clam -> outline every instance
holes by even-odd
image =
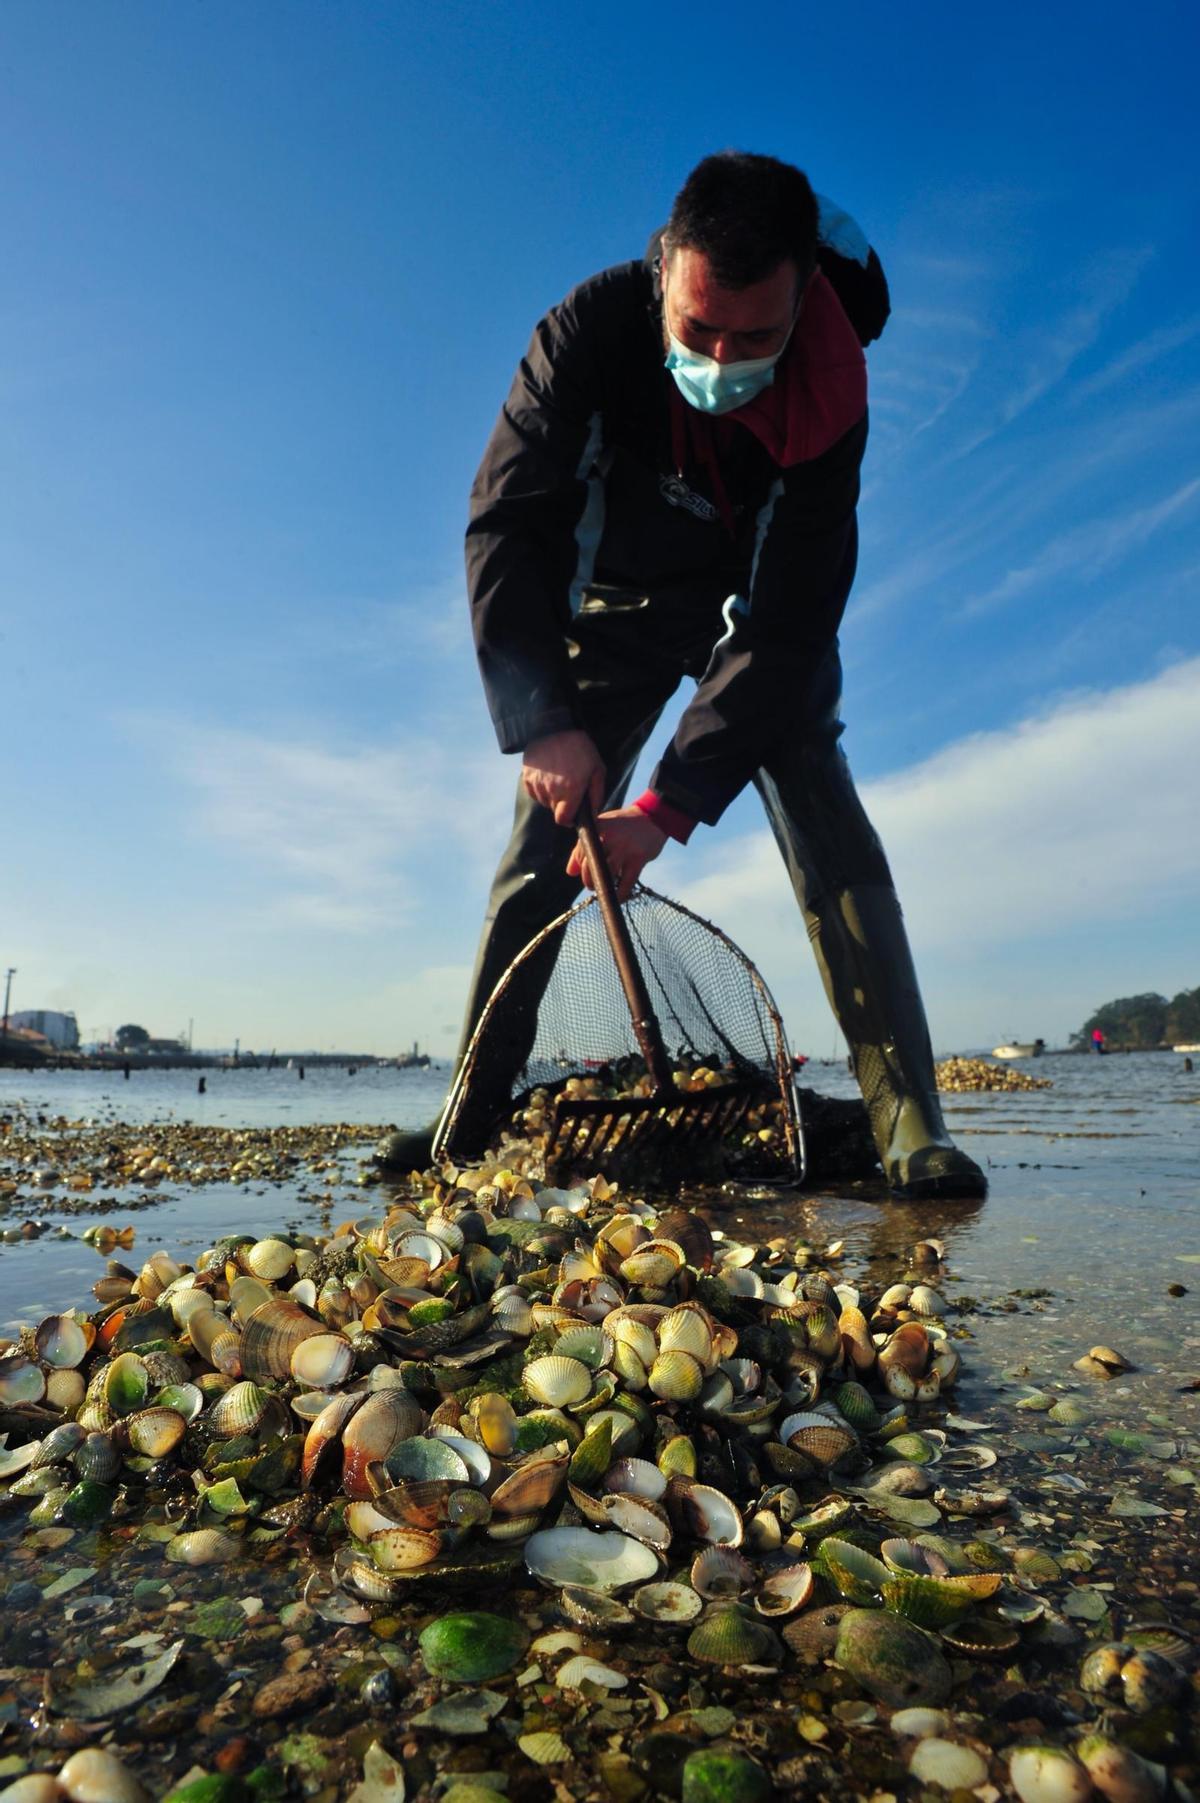
[[[648,1376],[649,1389],[665,1400],[679,1402],[694,1400],[700,1394],[704,1381],[704,1368],[695,1357],[684,1351],[667,1351],[659,1354],[650,1368]]]
[[[843,1615],[838,1625],[835,1654],[836,1662],[873,1696],[891,1708],[941,1705],[951,1692],[951,1669],[935,1641],[921,1629],[889,1612],[873,1609],[852,1608]]]
[[[631,1605],[636,1614],[659,1626],[682,1626],[695,1620],[703,1608],[703,1600],[690,1586],[680,1582],[661,1581],[640,1587],[630,1598]]]
[[[1099,1732],[1084,1737],[1075,1748],[1076,1755],[1097,1789],[1114,1803],[1153,1803],[1167,1794],[1167,1776],[1164,1767],[1146,1760],[1130,1748],[1122,1746]]]
[[[659,1566],[655,1552],[631,1537],[615,1532],[594,1532],[581,1528],[562,1527],[538,1531],[527,1541],[524,1551],[526,1565],[531,1574],[552,1585],[582,1587],[596,1592],[617,1590],[657,1577]]]
[[[692,1586],[701,1597],[708,1601],[731,1600],[749,1592],[754,1586],[755,1580],[753,1568],[735,1548],[726,1546],[710,1546],[696,1556],[691,1568],[690,1577]]]
[[[419,1642],[422,1658],[431,1676],[456,1683],[473,1684],[485,1683],[511,1670],[524,1656],[529,1646],[530,1634],[523,1624],[515,1619],[482,1612],[450,1613],[434,1621],[420,1633]]]
[[[46,1378],[37,1364],[19,1353],[0,1357],[0,1404],[11,1406],[40,1403],[46,1393]]]
[[[390,1526],[370,1536],[367,1542],[368,1549],[377,1568],[386,1575],[421,1567],[432,1563],[438,1556],[442,1548],[442,1536],[438,1531],[399,1526]]]
[[[648,1369],[657,1355],[658,1347],[653,1327],[649,1322],[636,1316],[630,1310],[620,1309],[606,1316],[603,1324],[614,1340],[618,1348],[626,1347],[635,1355],[643,1366]]]
[[[554,1354],[533,1360],[525,1367],[522,1377],[524,1388],[538,1402],[555,1407],[566,1407],[583,1401],[592,1389],[592,1374],[587,1365],[578,1359]]]
[[[166,1544],[165,1557],[171,1562],[194,1566],[228,1563],[237,1558],[241,1551],[240,1542],[218,1529],[205,1528],[179,1534]]]
[[[597,1422],[590,1420],[587,1430],[571,1457],[568,1470],[571,1483],[586,1490],[594,1490],[606,1476],[611,1464],[613,1431],[611,1416],[605,1416]]]
[[[322,1463],[340,1441],[343,1429],[365,1399],[361,1394],[345,1393],[333,1397],[312,1421],[306,1436],[301,1465],[301,1482],[305,1490],[312,1486]]]
[[[258,1308],[274,1299],[275,1293],[268,1283],[253,1275],[242,1274],[236,1277],[229,1287],[229,1300],[231,1318],[240,1328]],[[301,1297],[292,1297],[300,1303]]]
[[[815,1559],[819,1569],[834,1583],[841,1594],[854,1603],[876,1605],[882,1596],[884,1584],[894,1576],[881,1561],[852,1542],[828,1536],[822,1541]]]
[[[816,1412],[802,1412],[786,1417],[779,1425],[780,1440],[793,1451],[801,1452],[822,1469],[831,1469],[858,1445],[857,1433],[848,1424]]]
[[[408,1440],[420,1432],[424,1418],[417,1401],[406,1391],[387,1389],[370,1394],[342,1428],[342,1489],[351,1498],[368,1496],[367,1466],[374,1462],[388,1462]],[[393,1467],[389,1464],[393,1477],[416,1476],[460,1476],[462,1471]],[[310,1437],[318,1427],[315,1422]]]
[[[891,1576],[881,1585],[881,1593],[886,1607],[921,1626],[936,1628],[947,1626],[995,1593],[1002,1581],[1001,1575],[979,1573],[957,1576],[929,1576],[901,1570]]]
[[[241,1365],[246,1377],[257,1381],[290,1377],[292,1357],[296,1348],[303,1340],[325,1333],[324,1325],[307,1310],[288,1298],[276,1298],[255,1309],[245,1322],[241,1337]]]
[[[599,1324],[590,1323],[580,1326],[564,1328],[553,1348],[556,1355],[577,1360],[594,1371],[608,1364],[612,1359],[615,1343],[611,1335]]]
[[[493,1513],[499,1516],[537,1514],[549,1504],[567,1479],[568,1450],[563,1446],[560,1450],[550,1447],[532,1454],[491,1492],[490,1500]]]
[[[48,1317],[39,1324],[34,1333],[34,1342],[39,1360],[45,1365],[58,1369],[74,1368],[82,1362],[95,1338],[95,1330],[90,1323],[80,1323],[71,1312]]]
[[[565,1617],[580,1626],[608,1631],[631,1625],[635,1619],[633,1612],[609,1593],[577,1585],[567,1585],[560,1590],[559,1605]]]
[[[604,1489],[657,1502],[664,1496],[668,1479],[659,1468],[646,1460],[634,1457],[624,1457],[609,1466],[604,1475]]]
[[[469,1468],[460,1453],[444,1438],[428,1436],[412,1436],[401,1438],[383,1460],[388,1474],[394,1481],[440,1479],[462,1484],[470,1483]],[[356,1493],[348,1489],[346,1478],[342,1486],[350,1494]],[[365,1412],[365,1408],[352,1424],[352,1428]],[[343,1443],[349,1440],[349,1429]]]
[[[707,1663],[726,1665],[752,1665],[778,1662],[779,1644],[770,1631],[742,1613],[740,1609],[731,1606],[714,1608],[694,1627],[688,1639],[687,1650],[691,1657]]]
[[[672,1537],[671,1525],[666,1512],[660,1505],[641,1497],[609,1492],[600,1500],[603,1514],[612,1526],[652,1547],[656,1552],[663,1553],[669,1548]]]
[[[80,1476],[101,1483],[106,1483],[117,1475],[120,1469],[122,1461],[121,1449],[109,1434],[101,1432],[89,1433],[73,1454],[73,1463]]]
[[[804,1608],[811,1599],[814,1591],[814,1579],[810,1564],[798,1562],[773,1573],[763,1581],[754,1599],[756,1611],[769,1619],[789,1616]]]
[[[350,1341],[340,1334],[319,1333],[301,1340],[294,1348],[291,1358],[291,1376],[297,1383],[319,1387],[336,1387],[349,1375],[354,1363],[354,1350]]]
[[[1062,1749],[1035,1745],[1018,1748],[1010,1754],[1008,1763],[1009,1777],[1016,1795],[1025,1803],[1083,1803],[1093,1792],[1092,1780],[1086,1769]]]
[[[130,1417],[124,1425],[131,1449],[137,1454],[152,1459],[163,1458],[180,1443],[187,1429],[187,1423],[181,1415],[168,1407],[154,1406],[142,1410]]]
[[[53,1369],[45,1374],[45,1402],[47,1406],[65,1414],[72,1414],[79,1409],[85,1397],[85,1384],[83,1376],[76,1368],[63,1369]]]
[[[509,1458],[515,1449],[517,1437],[517,1416],[508,1400],[496,1392],[488,1392],[472,1401],[472,1412],[480,1442],[489,1454],[498,1458]]]
[[[241,1248],[239,1256],[246,1271],[252,1276],[268,1283],[276,1283],[290,1273],[294,1263],[294,1250],[287,1242],[277,1238],[266,1238]]]
[[[673,1477],[668,1482],[666,1497],[668,1511],[680,1529],[698,1539],[717,1545],[739,1546],[743,1538],[744,1526],[740,1512],[731,1499],[715,1488],[680,1477]]]
[[[661,1290],[667,1288],[685,1265],[685,1255],[678,1245],[668,1240],[649,1240],[638,1246],[620,1265],[620,1274],[627,1283],[645,1289]]]
[[[696,1303],[685,1303],[667,1311],[660,1321],[657,1330],[658,1347],[662,1354],[676,1351],[691,1354],[703,1367],[708,1367],[713,1348],[712,1324],[706,1311]]]
[[[485,1447],[463,1435],[459,1435],[448,1429],[437,1427],[430,1430],[431,1436],[443,1442],[453,1450],[466,1468],[471,1483],[485,1486],[491,1479],[493,1464],[491,1456]]]
[[[207,1420],[214,1434],[221,1438],[233,1438],[256,1433],[266,1414],[271,1400],[270,1394],[251,1381],[245,1380],[235,1383],[215,1401],[208,1413]]]
[[[116,1416],[130,1415],[142,1407],[147,1399],[150,1387],[149,1376],[144,1361],[134,1353],[126,1352],[118,1355],[106,1368],[103,1386],[104,1399]]]

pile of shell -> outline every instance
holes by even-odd
[[[933,1466],[956,1478],[995,1463],[986,1448],[949,1449],[944,1433],[915,1421],[955,1383],[959,1361],[937,1291],[917,1273],[873,1302],[808,1256],[724,1240],[694,1214],[622,1199],[602,1178],[574,1191],[543,1189],[496,1169],[456,1173],[426,1196],[341,1226],[328,1241],[228,1236],[188,1269],[158,1251],[137,1272],[114,1262],[96,1286],[97,1313],[49,1317],[0,1360],[0,1403],[13,1443],[0,1450],[0,1480],[29,1504],[31,1525],[91,1529],[115,1513],[137,1515],[170,1561],[203,1566],[243,1558],[292,1530],[331,1555],[305,1592],[333,1620],[362,1620],[428,1580],[483,1580],[519,1566],[556,1593],[563,1616],[583,1628],[686,1631],[689,1658],[717,1666],[765,1666],[829,1655],[890,1707],[942,1702],[952,1686],[947,1654],[1007,1658],[1045,1611],[1025,1572],[988,1541],[960,1545],[928,1527],[1005,1508],[1005,1490],[937,1487]],[[1093,1681],[1130,1688],[1153,1654],[1159,1688],[1183,1681],[1159,1644],[1130,1640]],[[922,1242],[913,1261],[930,1277],[940,1269],[937,1242]]]
[[[986,1059],[956,1056],[939,1062],[934,1068],[938,1087],[942,1092],[1007,1091],[1022,1091],[1048,1089],[1053,1086],[1050,1079],[1034,1077],[1007,1064],[998,1064]]]
[[[544,1152],[552,1132],[556,1097],[571,1101],[619,1101],[651,1096],[654,1092],[653,1078],[638,1058],[629,1058],[601,1073],[587,1072],[571,1076],[553,1090],[536,1088],[515,1109],[499,1142],[498,1156],[512,1169],[535,1178],[544,1174]],[[781,1095],[764,1091],[720,1142],[722,1166],[731,1174],[767,1173],[788,1166],[791,1156],[788,1138],[788,1124]],[[673,1072],[674,1083],[682,1094],[696,1094],[740,1081],[743,1074],[732,1066],[715,1061],[683,1064]],[[611,1147],[620,1143],[616,1135],[608,1142]]]

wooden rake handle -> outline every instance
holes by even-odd
[[[585,796],[577,815],[576,826],[593,878],[604,925],[630,1012],[634,1033],[658,1092],[675,1091],[673,1073],[657,1019],[654,1013],[617,894],[590,800]]]

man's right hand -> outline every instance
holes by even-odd
[[[526,791],[533,800],[552,810],[556,823],[565,826],[573,825],[584,796],[589,796],[594,810],[598,812],[603,805],[605,786],[605,768],[591,736],[581,730],[570,730],[544,736],[531,742],[524,752],[522,778]]]

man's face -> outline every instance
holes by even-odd
[[[700,252],[684,247],[663,256],[664,327],[689,349],[723,364],[772,356],[783,348],[796,316],[801,296],[798,266],[789,258],[763,280],[742,289],[722,288],[712,276],[708,259]]]

